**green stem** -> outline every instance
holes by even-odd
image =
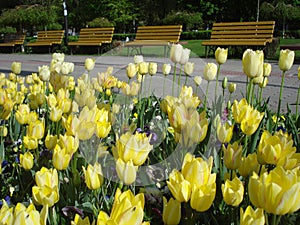
[[[208,81],[206,89],[205,97],[204,104],[204,110],[206,110],[207,98],[208,93],[209,81]]]
[[[250,83],[248,85],[247,96],[247,100],[248,104],[253,105],[251,104],[252,98],[251,100],[252,95],[252,91],[253,87],[252,88],[253,84],[253,78],[250,78]]]
[[[180,65],[180,71],[178,79],[178,96],[180,92],[181,79],[182,71],[182,65]]]
[[[149,87],[148,94],[148,98],[150,95],[151,91],[152,77],[151,75],[150,77]]]
[[[188,78],[188,75],[186,74],[184,86],[186,86]]]
[[[176,62],[174,65],[173,81],[172,88],[172,96],[174,96],[174,88],[176,73]]]
[[[163,88],[163,98],[165,95],[165,86],[166,76],[164,77]]]
[[[215,104],[217,102],[217,98],[218,86],[218,82],[220,71],[220,66],[222,65],[218,64],[217,73],[216,79],[215,94]]]
[[[284,83],[285,71],[282,72],[282,77],[280,90],[279,99],[277,113],[276,124],[275,122],[274,132],[275,132],[278,126],[278,123],[280,111],[282,98],[282,94]]]
[[[300,87],[299,85],[298,91],[296,103],[296,122],[298,118],[298,113],[299,101],[300,91]]]

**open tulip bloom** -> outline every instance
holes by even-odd
[[[268,224],[272,225],[293,224],[299,220],[300,198],[299,168],[300,162],[299,117],[291,112],[281,114],[281,100],[285,73],[293,66],[294,51],[281,50],[278,66],[283,73],[277,112],[272,112],[262,94],[262,88],[268,87],[267,78],[273,75],[271,65],[264,62],[263,51],[247,49],[242,57],[242,68],[247,80],[246,90],[241,90],[243,98],[237,99],[232,94],[240,87],[227,77],[222,82],[223,94],[215,92],[216,100],[208,107],[210,83],[215,82],[217,90],[221,66],[227,62],[228,49],[217,48],[215,52],[215,62],[206,63],[202,74],[195,70],[197,65],[190,61],[190,51],[179,44],[171,44],[170,59],[173,64],[165,63],[147,62],[142,55],[137,56],[126,66],[121,77],[116,77],[112,66],[103,71],[96,71],[95,59],[87,58],[84,63],[85,73],[78,77],[73,76],[74,63],[65,61],[64,53],[54,53],[48,65],[40,66],[37,73],[20,76],[22,65],[18,61],[12,64],[10,74],[0,73],[0,224],[78,224],[142,225],[155,224]],[[159,76],[164,80],[162,98],[152,94],[151,79]],[[172,87],[165,87],[165,81],[174,68]],[[206,85],[206,93],[201,97],[197,90]],[[181,72],[185,74],[186,82],[181,84]],[[172,89],[172,94],[165,95],[165,88]],[[177,65],[180,70],[179,78],[176,82]],[[175,83],[179,86],[175,94]],[[97,75],[92,76],[91,71],[95,71]],[[151,81],[148,87],[144,81]]]

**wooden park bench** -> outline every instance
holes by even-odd
[[[20,51],[23,46],[24,46],[25,36],[26,35],[18,34],[6,34],[4,38],[4,42],[2,43],[0,43],[0,47],[7,47],[12,49],[12,53],[14,53],[18,47],[19,49],[20,47]]]
[[[138,54],[142,54],[142,47],[145,46],[163,46],[164,48],[164,56],[166,57],[167,50],[167,46],[169,48],[171,43],[178,43],[179,41],[182,30],[182,25],[165,25],[163,26],[139,26],[137,29],[136,35],[134,40],[125,43],[123,47],[127,47],[127,54],[129,57],[129,51],[130,47],[132,53],[135,49],[136,50]]]
[[[34,42],[27,43],[26,47],[42,47],[40,46],[48,47],[49,49],[49,53],[51,53],[55,47],[61,47],[63,40],[64,34],[64,30],[49,30],[47,31],[38,31],[36,41]]]
[[[208,51],[207,47],[210,47],[209,51],[213,50],[217,47],[243,46],[248,47],[266,47],[269,42],[270,44],[273,40],[273,36],[275,24],[275,21],[260,21],[258,22],[228,22],[214,23],[212,29],[210,40],[203,41],[201,45],[205,46],[205,54],[207,58]]]
[[[97,47],[97,51],[99,55],[100,53],[100,47],[104,44],[110,44],[112,41],[113,36],[114,32],[114,27],[109,27],[105,28],[82,28],[80,31],[78,41],[68,43],[68,46],[70,46],[71,54],[72,54],[74,45],[76,47],[85,46],[89,47],[89,46],[93,47]]]

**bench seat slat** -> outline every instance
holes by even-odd
[[[38,31],[37,36],[37,38],[35,42],[28,43],[26,46],[30,47],[37,46],[48,46],[50,47],[54,45],[61,45],[63,40],[64,34],[64,30],[52,30],[48,31]]]

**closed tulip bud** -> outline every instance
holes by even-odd
[[[184,66],[184,71],[185,75],[190,76],[191,76],[194,71],[194,63],[190,62],[187,62]]]
[[[44,66],[38,68],[39,72],[39,77],[41,80],[45,82],[50,80],[50,71],[49,66],[45,65],[42,65]]]
[[[252,49],[248,49],[243,53],[242,64],[244,73],[250,78],[252,78],[263,75],[263,70],[264,56],[263,51],[258,50],[256,51],[250,50]]]
[[[167,185],[174,198],[178,200],[180,202],[188,202],[190,198],[191,192],[191,185],[189,181],[185,180],[183,176],[179,171],[174,169],[170,174],[169,176],[169,180],[167,181]]]
[[[144,61],[143,56],[141,55],[135,55],[134,58],[134,62],[135,64],[139,64],[139,63]]]
[[[234,93],[236,89],[236,84],[234,83],[230,83],[228,86],[228,90],[230,93]]]
[[[123,183],[127,185],[133,184],[136,179],[136,176],[138,168],[138,166],[134,166],[134,165],[132,161],[133,160],[129,160],[129,161],[125,163],[122,159],[119,158],[116,163],[116,169],[118,176]]]
[[[189,61],[190,51],[191,53],[190,49],[184,48],[183,48],[180,60],[179,64],[180,63],[182,65],[184,65]]]
[[[241,145],[237,142],[232,143],[234,144],[228,144],[226,148],[224,144],[223,143],[222,147],[224,154],[224,163],[227,168],[233,170],[238,169],[241,163],[242,159],[242,149],[243,151],[242,145]]]
[[[172,44],[170,52],[170,58],[173,63],[179,63],[181,59],[181,57],[183,50],[183,46],[179,44]]]
[[[216,183],[214,182],[213,182],[200,186],[197,187],[196,185],[193,186],[191,196],[190,202],[191,208],[197,211],[198,212],[204,212],[208,210],[211,206],[215,198],[216,192]]]
[[[162,68],[162,72],[165,76],[169,75],[169,74],[171,70],[171,65],[169,64],[163,64]]]
[[[281,215],[290,214],[295,212],[299,210],[300,206],[300,188],[299,171],[299,167],[292,170],[284,170],[282,166],[278,166],[269,172],[265,172],[259,176],[255,173],[250,177],[248,187],[248,191],[250,200],[252,204],[258,208],[264,209],[267,213],[271,213],[275,215]]]
[[[204,68],[204,78],[205,80],[210,81],[214,80],[217,74],[217,65],[214,63],[207,63]]]
[[[103,177],[102,172],[101,165],[96,162],[94,166],[93,167],[90,163],[86,169],[83,167],[82,166],[85,178],[85,182],[88,188],[92,190],[96,190],[96,189],[100,188],[103,182]]]
[[[272,67],[270,63],[264,63],[263,66],[263,76],[266,77],[270,76],[272,69]]]
[[[33,156],[30,152],[26,152],[26,153],[20,155],[20,163],[22,167],[26,170],[30,170],[33,167],[34,161],[33,162],[34,158]]]
[[[66,170],[68,166],[72,156],[67,150],[66,148],[62,148],[58,145],[55,146],[52,158],[53,166],[58,170]]]
[[[225,49],[223,48],[218,47],[215,52],[215,58],[218,64],[224,64],[226,62],[228,53],[228,48]]]
[[[222,82],[222,88],[225,89],[227,88],[227,84],[228,80],[227,77],[224,77],[224,78]]]
[[[244,193],[244,188],[243,184],[240,180],[240,179],[236,177],[231,181],[227,179],[225,182],[225,184],[222,184],[221,188],[223,197],[224,200],[227,205],[236,206],[237,206],[242,202]]]
[[[284,72],[289,70],[292,66],[294,62],[295,52],[287,49],[286,50],[282,50],[280,51],[279,62],[279,66],[280,70],[284,71]]]
[[[147,62],[142,62],[138,64],[138,70],[139,74],[144,75],[145,75],[149,72],[148,67],[149,69],[149,63]]]
[[[21,72],[21,64],[22,66],[21,62],[13,62],[11,66],[12,72],[17,75],[19,75]]]
[[[63,75],[67,75],[73,72],[74,70],[74,63],[67,62],[63,62],[61,66],[61,72]]]
[[[265,224],[265,219],[264,212],[262,208],[258,208],[255,210],[250,206],[248,206],[245,211],[241,208],[240,209],[240,225],[261,225]]]
[[[149,74],[152,76],[156,74],[157,70],[157,63],[151,62],[149,64]]]
[[[163,221],[165,225],[176,225],[180,223],[181,215],[181,203],[177,200],[172,198],[168,201],[163,195]]]
[[[196,86],[200,86],[200,85],[202,82],[202,78],[199,76],[195,76],[194,79],[194,83],[195,81]]]
[[[86,58],[85,63],[85,69],[88,71],[90,71],[94,69],[95,63],[95,59],[90,58]]]
[[[55,147],[57,143],[57,139],[58,140],[56,135],[52,135],[49,133],[48,133],[45,139],[45,147],[50,150],[53,150]]]
[[[136,74],[137,73],[137,69],[136,64],[130,63],[129,63],[126,69],[127,75],[127,76],[129,79],[133,78]]]
[[[217,125],[217,134],[218,140],[222,143],[226,143],[230,142],[231,139],[233,134],[233,128],[234,126],[229,124],[229,122],[227,122],[224,124],[220,123],[222,122],[220,120],[219,123]]]

